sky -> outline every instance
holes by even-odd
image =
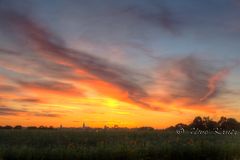
[[[170,0],[123,0],[119,1],[109,0],[93,0],[89,1],[81,0],[38,0],[32,1],[0,0],[0,125],[49,126],[80,127],[84,121],[87,126],[94,127],[112,126],[129,127],[151,126],[157,128],[164,128],[181,122],[190,123],[195,116],[208,116],[216,120],[222,116],[233,117],[240,120],[240,102],[239,98],[240,90],[240,44],[240,0]]]

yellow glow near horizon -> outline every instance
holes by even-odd
[[[107,98],[106,101],[106,106],[112,107],[113,108],[118,106],[119,104],[117,100],[111,98]]]

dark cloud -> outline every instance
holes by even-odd
[[[54,94],[58,94],[75,95],[82,96],[83,94],[81,90],[77,88],[73,85],[72,84],[66,83],[55,81],[18,81],[18,84],[22,86],[22,87],[26,89],[30,89],[34,91],[36,90],[37,91],[39,90],[53,92]]]
[[[41,81],[33,82],[19,81],[19,84],[25,87],[29,87],[27,86],[37,88],[42,88],[50,90],[61,91],[65,91],[73,89],[75,89],[73,85],[71,84],[65,83],[54,81]]]
[[[35,116],[44,117],[60,117],[64,115],[61,114],[49,113],[45,113],[31,112],[24,110],[19,109],[15,109],[11,107],[2,105],[0,105],[0,116],[18,116],[22,114],[25,114],[31,116],[31,115]]]
[[[145,6],[145,7],[138,5],[133,5],[128,7],[121,10],[120,13],[129,17],[129,16],[137,18],[143,20],[146,24],[146,22],[149,23],[156,25],[171,33],[173,33],[175,34],[179,32],[180,28],[180,22],[177,18],[176,16],[171,9],[167,7],[164,3],[160,2],[153,1],[147,5],[151,4],[149,8]]]
[[[14,92],[18,91],[18,88],[13,86],[7,85],[0,85],[0,92]]]
[[[6,49],[2,48],[0,48],[0,54],[9,54],[18,55],[22,53],[18,52]]]
[[[56,78],[58,79],[75,80],[91,79],[91,78],[85,75],[82,75],[76,74],[75,69],[73,67],[62,64],[55,63],[53,62],[42,61],[40,62],[39,62],[35,69],[35,71],[45,76],[50,77]],[[46,67],[43,67],[44,66]]]
[[[56,117],[60,117],[63,115],[51,113],[35,113],[32,115],[42,117],[50,117],[55,118]]]
[[[41,59],[38,57],[32,57],[28,55],[25,55],[20,52],[12,51],[0,48],[0,56],[2,52],[4,54],[4,58],[2,61],[3,63],[2,68],[6,67],[7,70],[10,65],[10,68],[17,72],[21,71],[26,72],[31,72],[32,76],[45,76],[54,78],[70,80],[74,80],[91,79],[91,78],[85,75],[80,75],[75,73],[75,68],[74,68],[70,66],[49,61],[46,59]],[[12,61],[12,63],[7,63],[5,64],[6,60]],[[22,65],[25,64],[30,66],[26,68],[26,67]],[[18,56],[22,56],[21,58]]]
[[[187,98],[193,103],[204,103],[220,94],[224,87],[224,82],[223,80],[225,72],[223,73],[221,72],[225,69],[217,67],[213,64],[212,64],[194,56],[189,56],[179,59],[172,60],[167,62],[170,65],[167,67],[167,71],[164,75],[165,77],[165,81],[170,82],[169,90],[171,98]]]
[[[20,102],[34,103],[43,103],[43,100],[36,98],[18,98],[20,99],[15,99],[15,101]]]
[[[0,116],[16,115],[23,113],[27,112],[26,111],[17,109],[13,109],[12,107],[4,106],[0,105]]]

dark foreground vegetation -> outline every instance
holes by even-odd
[[[195,132],[188,128],[180,134],[178,134],[172,128],[178,129],[179,125],[165,130],[155,130],[147,127],[138,129],[115,128],[109,129],[92,129],[88,128],[76,129],[64,129],[42,128],[0,129],[0,160],[86,160],[141,160],[181,160],[185,159],[200,160],[235,160],[240,159],[240,135],[238,131],[236,134],[214,134],[214,130],[204,134],[200,132]],[[206,129],[202,120],[203,126],[198,119],[195,119],[197,123],[195,125],[200,125],[201,129]],[[195,121],[193,123],[187,126],[187,127],[194,126]],[[232,129],[228,126],[224,129]],[[181,127],[186,127],[181,124]]]

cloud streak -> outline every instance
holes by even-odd
[[[49,113],[35,113],[32,115],[40,117],[44,117],[57,118],[63,116],[59,114]]]
[[[27,111],[16,109],[10,108],[12,107],[4,106],[0,105],[0,116],[4,116],[15,115],[21,114],[26,112]]]
[[[187,99],[187,103],[192,104],[199,104],[206,103],[210,100],[218,96],[221,92],[223,88],[222,84],[225,77],[228,75],[230,70],[227,68],[221,68],[219,69],[214,65],[194,56],[187,56],[187,57],[176,59],[177,58],[168,60],[161,66],[163,71],[160,73],[160,77],[164,77],[162,80],[164,84],[161,84],[166,87],[168,91],[166,94],[169,99]]]
[[[14,92],[18,91],[18,88],[14,87],[15,86],[5,85],[1,85],[0,83],[0,91],[3,92]]]
[[[40,99],[36,98],[19,98],[17,99],[16,99],[13,101],[20,102],[33,103],[43,103],[44,101]]]
[[[199,100],[203,101],[207,100],[210,96],[214,95],[217,90],[219,86],[218,86],[221,81],[229,74],[230,70],[228,68],[224,68],[226,69],[223,69],[218,72],[212,76],[210,78],[208,82],[208,92]]]
[[[34,112],[28,111],[24,109],[15,109],[11,107],[3,105],[0,105],[0,116],[19,116],[24,114],[25,115],[39,117],[43,117],[56,118],[64,116],[62,115],[64,114],[59,114],[48,112],[49,113],[39,112]]]
[[[18,81],[18,85],[19,83],[23,88],[24,89],[28,89],[34,91],[32,92],[37,92],[42,93],[40,92],[55,94],[63,95],[76,96],[83,96],[83,94],[81,90],[75,87],[71,84],[55,81],[38,81],[30,82],[22,81]]]
[[[153,24],[173,34],[179,33],[180,29],[180,24],[179,20],[177,20],[175,15],[170,8],[167,7],[164,3],[160,2],[161,3],[151,2],[151,10],[145,8],[137,5],[133,5],[125,8],[121,10],[120,14],[125,16],[128,17],[130,16],[141,20],[148,23]]]

